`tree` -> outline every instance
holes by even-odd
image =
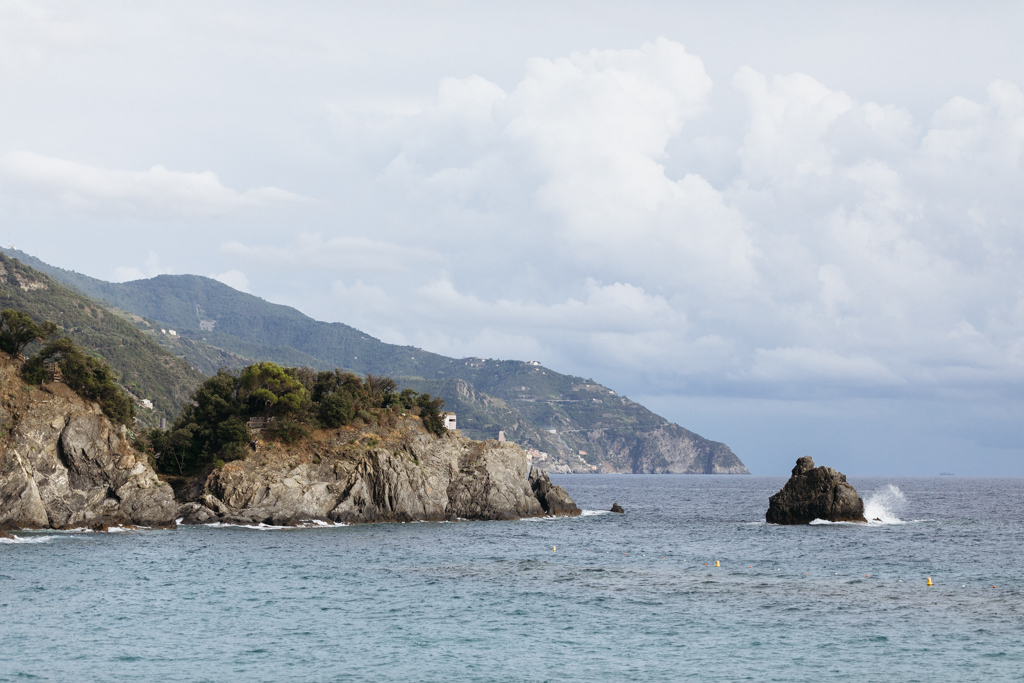
[[[68,337],[62,337],[43,346],[40,351],[26,362],[22,370],[26,381],[37,383],[45,376],[44,363],[49,360],[58,363],[65,383],[83,398],[96,401],[106,415],[113,420],[122,424],[131,424],[135,416],[135,408],[132,399],[121,389],[111,368],[101,360],[85,353]]]
[[[305,406],[308,399],[305,388],[301,382],[291,375],[283,368],[272,362],[260,362],[246,367],[241,373],[238,386],[238,396],[241,401],[245,402],[252,413],[261,413],[265,416],[273,415],[286,415],[299,413]]]
[[[427,431],[439,437],[447,433],[447,429],[440,413],[445,404],[444,400],[439,397],[431,398],[429,393],[420,394],[415,398],[420,409],[420,416]]]
[[[31,343],[36,340],[47,341],[57,334],[58,328],[54,323],[48,321],[38,325],[27,313],[11,309],[4,309],[0,314],[0,350],[12,355],[18,355]]]

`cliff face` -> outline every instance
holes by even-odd
[[[118,429],[102,413],[96,404],[85,401],[63,384],[48,384],[38,388],[24,386],[19,375],[20,364],[0,352],[0,528],[66,528],[97,525],[130,524],[146,526],[173,526],[176,507],[171,488],[160,481],[144,457],[133,450]]]
[[[386,433],[351,430],[317,432],[293,447],[275,443],[262,445],[244,460],[234,461],[180,488],[180,497],[187,500],[178,513],[185,523],[293,524],[311,521],[354,523],[416,521],[517,519],[548,514],[573,516],[581,513],[563,488],[548,484],[547,498],[535,492],[533,481],[548,478],[535,472],[531,480],[525,453],[515,444],[470,441],[453,435],[437,438],[426,434],[415,420],[405,420]],[[545,506],[548,499],[560,501],[558,505]]]
[[[595,430],[587,434],[592,447],[604,459],[602,471],[642,474],[749,474],[748,470],[726,444],[708,440],[675,424],[667,422],[647,429],[624,433],[618,430]]]

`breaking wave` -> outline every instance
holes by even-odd
[[[54,536],[37,536],[21,537],[12,534],[9,538],[0,538],[0,544],[15,544],[26,543],[30,544],[41,543],[46,543],[53,540]]]
[[[907,505],[906,497],[897,485],[889,484],[874,492],[865,502],[865,517],[870,524],[905,524],[904,520],[900,519],[899,514]]]
[[[241,524],[218,522],[196,526],[210,528],[239,528],[262,531],[281,531],[305,529],[326,528],[340,528],[349,526],[349,524],[329,522],[322,520],[311,520],[294,525],[272,525],[263,523],[255,524]]]

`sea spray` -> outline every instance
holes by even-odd
[[[907,502],[904,495],[898,486],[891,484],[887,485],[875,491],[865,502],[865,509],[864,514],[869,523],[881,524],[900,524],[905,523],[897,516],[905,507]]]

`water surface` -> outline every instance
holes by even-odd
[[[17,542],[0,541],[0,680],[334,681],[339,680],[582,680],[605,681],[678,679],[816,681],[839,676],[870,680],[1020,680],[1024,666],[1024,480],[948,477],[906,479],[850,478],[879,523],[780,527],[763,524],[768,496],[784,484],[784,477],[555,475],[589,513],[581,518],[508,522],[397,524],[290,530],[228,527],[110,533],[19,533]],[[624,506],[626,515],[604,514],[615,500]]]

